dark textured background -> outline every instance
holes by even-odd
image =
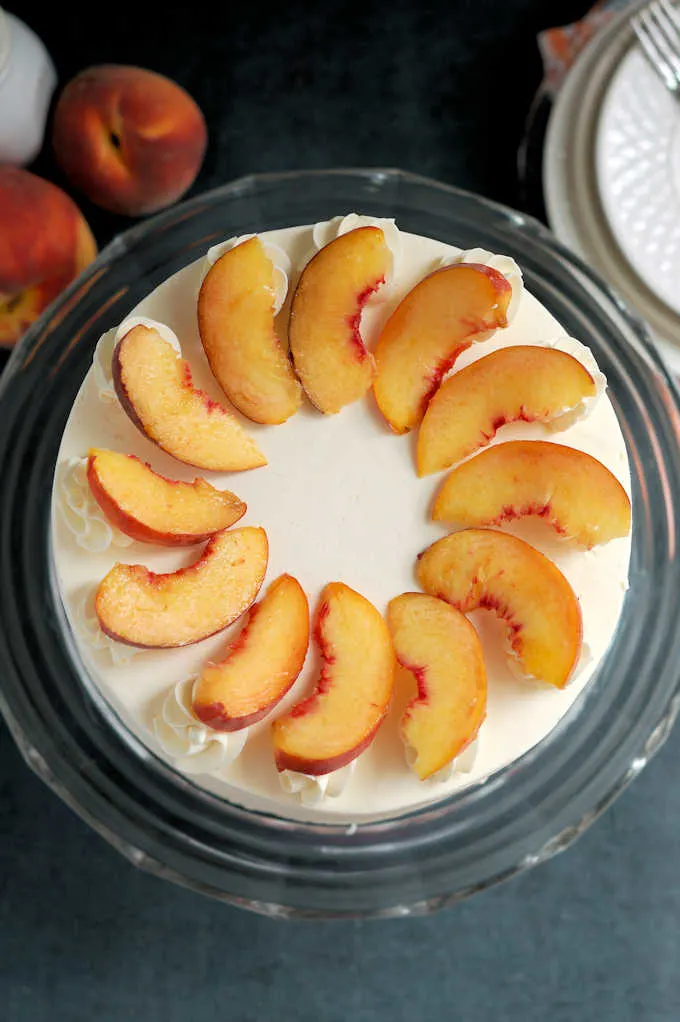
[[[213,1022],[253,1022],[282,1015],[299,1022],[459,1020],[471,1022],[677,1022],[680,1018],[680,737],[677,733],[637,783],[571,851],[516,880],[433,918],[379,923],[281,924],[230,909],[141,874],[110,849],[31,775],[0,724],[0,1022]],[[527,111],[541,73],[534,37],[539,28],[580,16],[588,5],[582,0],[457,0],[384,4],[280,3],[273,9],[256,2],[188,5],[184,14],[117,3],[97,6],[24,2],[16,9],[43,36],[55,58],[62,83],[87,64],[107,61],[140,64],[172,76],[191,91],[207,115],[211,144],[196,192],[244,173],[337,165],[392,165],[434,176],[515,205],[519,203],[514,159]],[[128,223],[81,204],[102,244]],[[47,152],[34,169],[61,182]]]

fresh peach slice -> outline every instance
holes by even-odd
[[[453,760],[474,740],[486,714],[486,673],[481,645],[475,629],[462,613],[440,599],[419,593],[405,593],[390,601],[387,617],[396,656],[401,665],[413,673],[418,686],[418,696],[407,708],[401,722],[402,738],[416,754],[413,768],[420,779],[424,780]]]
[[[335,414],[345,405],[362,397],[371,385],[375,371],[374,360],[365,348],[360,331],[361,311],[369,297],[386,279],[392,268],[392,256],[381,229],[369,226],[356,229],[338,237],[319,251],[303,270],[293,298],[289,330],[290,345],[297,373],[310,400],[321,412]]]
[[[484,529],[469,529],[448,536],[434,543],[420,557],[417,570],[419,582],[427,593],[445,600],[465,614],[480,608],[492,610],[506,623],[511,654],[518,662],[523,674],[546,682],[558,688],[565,687],[580,656],[582,641],[582,627],[580,605],[567,580],[551,561],[527,543],[511,535]]]
[[[231,492],[216,489],[199,477],[191,483],[170,480],[154,472],[149,465],[134,456],[107,450],[94,449],[89,452],[87,470],[88,482],[93,496],[111,523],[131,538],[143,542],[169,546],[178,546],[198,543],[231,526],[245,514],[246,504]]]
[[[551,423],[551,429],[558,429],[562,420],[565,427],[572,422],[574,410],[586,399],[596,395],[596,386],[590,374],[576,358],[560,350],[536,346],[515,346],[495,351],[457,372],[444,382],[430,401],[420,427],[417,449],[417,473],[422,476],[450,467],[489,443],[503,425],[517,421]]]
[[[430,400],[458,356],[475,341],[484,340],[497,328],[507,326],[506,312],[512,295],[511,286],[503,275],[488,266],[460,263],[433,272],[417,284],[398,306],[384,327],[375,352],[377,367],[374,391],[379,408],[393,430],[398,433],[408,432],[421,421]]]
[[[315,692],[272,725],[276,764],[279,771],[291,770],[313,775],[322,775],[343,767],[357,757],[372,741],[387,711],[392,692],[396,665],[388,629],[381,615],[369,601],[343,583],[335,582],[327,585],[322,594],[317,616],[315,631],[323,664]]]
[[[630,500],[622,485],[604,465],[586,453],[563,445],[539,441],[513,441],[491,447],[455,468],[444,482],[434,504],[432,519],[454,523],[460,527],[495,525],[525,516],[539,516],[558,532],[589,548],[629,534],[631,523]]]
[[[297,411],[302,401],[302,390],[274,328],[274,267],[258,237],[254,237],[230,249],[216,261],[203,280],[198,299],[198,323],[204,349],[214,375],[231,402],[245,415],[256,422],[268,424],[281,424]]]
[[[295,578],[283,574],[271,584],[264,598],[250,609],[242,630],[222,661],[205,667],[196,685],[193,695],[193,713],[206,724],[216,730],[233,731],[248,727],[261,719],[280,701],[296,680],[304,664],[309,642],[309,610],[306,595]]]
[[[215,471],[235,471],[255,468],[266,464],[266,460],[250,437],[231,413],[193,385],[190,367],[155,329],[138,325],[122,337],[115,348],[112,364],[114,386],[121,405],[135,425],[148,437],[169,454],[192,466]]]
[[[238,618],[256,599],[266,571],[268,556],[268,545],[265,530],[258,528],[246,527],[216,534],[208,543],[201,556],[193,565],[168,574],[155,574],[142,565],[116,564],[100,583],[96,594],[95,607],[101,628],[110,637],[126,644],[149,648],[162,648],[189,645],[219,632]]]

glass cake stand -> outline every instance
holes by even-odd
[[[534,865],[568,847],[639,772],[666,739],[679,707],[680,639],[675,607],[680,586],[674,506],[680,506],[680,407],[676,390],[640,322],[611,291],[534,220],[459,190],[393,170],[356,170],[249,176],[181,205],[118,236],[26,336],[13,354],[0,385],[0,605],[0,708],[29,766],[96,831],[139,867],[202,892],[275,917],[390,916],[431,912]],[[557,728],[533,750],[483,783],[403,818],[351,828],[302,824],[243,810],[209,794],[159,760],[122,725],[107,703],[80,680],[84,670],[68,631],[51,572],[49,541],[51,486],[61,434],[101,333],[118,323],[146,293],[222,237],[322,220],[349,210],[397,219],[403,229],[467,248],[478,246],[512,255],[521,264],[528,287],[570,333],[590,345],[609,380],[611,396],[628,446],[633,481],[634,529],[630,585],[616,638],[593,680]]]

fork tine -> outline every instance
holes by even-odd
[[[659,0],[659,6],[663,11],[675,29],[678,35],[678,39],[680,40],[680,13],[675,5],[669,0]]]
[[[680,31],[669,16],[662,0],[657,4],[652,4],[650,8],[650,17],[655,21],[660,34],[660,39],[665,51],[667,59],[680,82]]]
[[[677,78],[663,51],[660,47],[657,40],[657,33],[654,29],[654,24],[649,14],[649,9],[645,10],[631,18],[631,26],[640,44],[643,53],[656,74],[660,76],[669,90],[676,93],[680,86]]]

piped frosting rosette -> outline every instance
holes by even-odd
[[[231,732],[214,730],[197,719],[192,710],[192,695],[195,679],[189,679],[173,686],[164,698],[161,710],[153,719],[153,727],[156,738],[177,769],[188,774],[217,774],[237,759],[243,750],[248,738],[248,728]]]
[[[288,293],[290,276],[292,271],[292,264],[289,256],[281,247],[269,241],[264,241],[264,247],[265,253],[272,263],[274,268],[274,313],[277,314],[283,306]],[[252,233],[232,238],[211,247],[208,251],[204,260],[200,277],[201,283],[211,268],[220,257],[240,244],[258,235]]]

